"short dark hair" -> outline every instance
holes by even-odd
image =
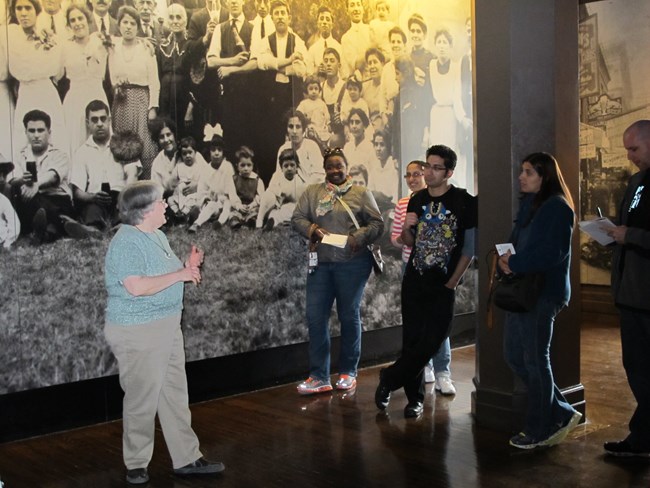
[[[145,214],[151,210],[156,201],[162,198],[163,194],[163,188],[156,182],[149,180],[142,180],[129,185],[119,194],[118,201],[118,206],[120,217],[122,222],[128,225],[136,225],[142,222]]]
[[[219,149],[224,150],[225,146],[225,142],[222,136],[218,135],[219,134],[214,134],[211,139],[210,142],[209,146],[210,150]]]
[[[455,152],[447,146],[443,145],[432,145],[427,149],[426,154],[426,160],[430,156],[437,156],[443,159],[444,164],[446,169],[452,171],[455,169],[457,161],[457,156]]]
[[[365,59],[367,63],[369,57],[372,55],[376,56],[380,61],[382,64],[386,64],[386,60],[385,56],[382,51],[375,47],[371,47],[366,50],[365,55]]]
[[[189,136],[187,136],[182,138],[179,142],[178,147],[181,148],[190,148],[196,151],[196,141],[193,137]]]
[[[283,162],[290,160],[295,162],[298,168],[300,166],[299,159],[297,153],[292,149],[288,148],[281,151],[278,157],[278,161],[281,168]]]
[[[291,108],[285,112],[284,118],[285,128],[288,124],[290,119],[296,117],[300,120],[302,126],[304,131],[306,131],[308,124],[308,120],[304,113],[295,109]]]
[[[45,112],[41,110],[36,109],[28,112],[24,115],[23,120],[23,124],[26,129],[29,122],[43,121],[45,125],[48,130],[51,129],[51,117]]]
[[[159,117],[150,122],[149,127],[152,139],[157,143],[162,131],[165,127],[169,128],[172,133],[176,136],[176,123],[171,119],[167,117]]]
[[[388,39],[390,40],[391,37],[395,34],[400,35],[404,44],[406,44],[407,40],[406,34],[404,32],[400,27],[394,26],[396,27],[391,28],[388,33]]]
[[[318,85],[320,89],[320,80],[317,75],[308,75],[305,79],[303,84],[305,93],[306,93],[309,86],[310,85],[314,84],[318,84]]]
[[[389,152],[389,155],[392,151],[392,143],[391,138],[389,134],[386,130],[381,130],[381,129],[375,131],[372,137],[372,141],[373,143],[376,137],[381,136]]]
[[[109,109],[106,103],[100,100],[96,99],[93,100],[86,106],[85,111],[86,119],[88,119],[90,115],[90,112],[94,112],[104,110],[109,114]]]
[[[369,125],[369,119],[365,111],[357,107],[350,109],[350,112],[347,120],[349,123],[349,121],[353,115],[358,115],[361,120],[364,127],[368,127]]]
[[[284,0],[273,0],[270,5],[269,12],[271,14],[273,13],[274,9],[282,7],[286,8],[288,13],[291,14],[291,10],[289,4]]]
[[[238,164],[242,158],[251,159],[254,157],[254,152],[247,146],[242,146],[236,151],[235,156]]]
[[[330,13],[333,19],[333,14],[331,9],[327,6],[323,6],[325,5],[321,6],[320,6],[317,12],[317,19],[319,15],[320,16],[321,13],[326,13],[324,12]]]
[[[340,54],[337,49],[330,47],[329,47],[325,49],[323,53],[323,57],[324,59],[325,55],[330,54],[334,55],[339,63],[341,62],[341,58]]]

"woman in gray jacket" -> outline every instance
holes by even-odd
[[[348,162],[340,147],[324,152],[325,182],[309,186],[300,199],[293,214],[292,223],[295,229],[310,240],[310,271],[307,278],[306,311],[309,334],[310,375],[308,379],[297,386],[299,394],[311,394],[331,391],[330,374],[330,338],[328,324],[332,306],[336,299],[338,316],[341,323],[341,348],[337,389],[348,390],[356,386],[357,367],[361,348],[361,330],[360,305],[364,289],[372,267],[372,256],[367,246],[377,240],[383,232],[383,220],[372,193],[365,187],[353,185],[348,173]],[[323,238],[330,233],[348,236],[343,248],[322,243]]]

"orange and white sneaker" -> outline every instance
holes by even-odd
[[[350,390],[356,387],[357,383],[355,377],[345,374],[341,374],[336,384],[336,390]]]
[[[330,391],[333,389],[331,384],[329,380],[322,380],[316,379],[309,377],[308,379],[298,385],[297,388],[298,393],[302,395],[308,395],[326,392]]]

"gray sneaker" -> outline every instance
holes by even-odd
[[[223,472],[225,468],[224,464],[220,462],[214,462],[208,461],[202,457],[193,462],[180,468],[174,469],[174,474],[181,475],[192,475],[215,474]]]
[[[149,480],[149,476],[146,468],[138,468],[132,469],[127,470],[126,481],[130,484],[138,485],[147,483]]]

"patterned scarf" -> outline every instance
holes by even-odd
[[[349,191],[352,186],[352,179],[348,176],[345,183],[338,186],[333,184],[328,181],[326,183],[326,194],[320,199],[316,210],[316,214],[318,217],[323,216],[332,210],[334,201]]]

